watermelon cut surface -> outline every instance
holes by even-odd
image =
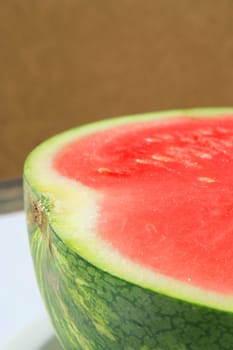
[[[233,109],[203,109],[201,110],[165,112],[121,118],[100,122],[72,130],[59,135],[44,143],[32,152],[25,164],[25,198],[31,247],[39,284],[57,334],[65,349],[123,349],[162,350],[233,349],[233,244],[231,239],[233,232],[233,184],[232,180],[233,162]]]

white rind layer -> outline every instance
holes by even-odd
[[[233,108],[208,108],[206,109],[180,110],[145,114],[102,121],[68,131],[54,137],[38,146],[29,156],[25,162],[24,175],[30,187],[41,196],[46,197],[51,204],[52,209],[49,214],[49,222],[53,229],[66,245],[95,266],[115,276],[154,291],[179,299],[185,300],[191,303],[199,304],[222,310],[233,311],[233,295],[225,295],[195,287],[191,281],[183,282],[177,280],[155,272],[132,261],[120,254],[108,243],[100,239],[97,234],[96,229],[99,212],[97,203],[102,194],[73,180],[68,179],[57,172],[53,167],[53,160],[55,156],[64,146],[81,137],[102,130],[124,124],[156,119],[188,116],[192,118],[205,117],[226,116],[233,113]]]

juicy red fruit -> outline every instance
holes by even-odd
[[[226,118],[212,118],[199,119],[181,118],[124,125],[97,132],[79,139],[65,146],[55,157],[54,166],[59,173],[101,192],[97,232],[100,238],[110,243],[112,247],[129,259],[154,271],[202,288],[229,294],[233,292],[233,198],[233,116]]]

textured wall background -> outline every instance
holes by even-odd
[[[0,178],[21,176],[23,161],[27,153],[42,140],[62,130],[87,122],[111,116],[178,107],[233,105],[233,0],[178,0],[120,0],[116,1],[110,0],[87,1],[83,0],[43,0],[39,1],[23,0],[0,1]]]

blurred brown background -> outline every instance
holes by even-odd
[[[10,0],[0,2],[0,178],[21,176],[23,161],[26,155],[33,147],[44,139],[62,130],[91,121],[112,116],[179,107],[233,105],[233,0],[181,0],[177,1],[171,0],[100,0],[96,1],[78,0]]]

